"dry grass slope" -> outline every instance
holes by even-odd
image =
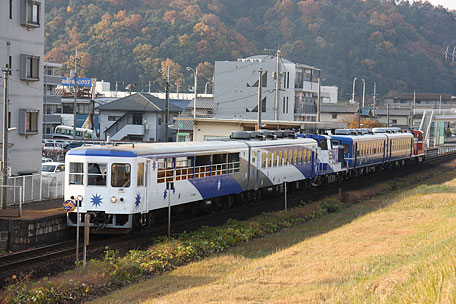
[[[441,175],[437,174],[425,183],[408,190],[374,198],[321,218],[245,244],[220,255],[182,267],[168,274],[145,281],[93,302],[100,303],[326,303],[451,303],[456,301],[456,193],[456,172],[452,171]]]

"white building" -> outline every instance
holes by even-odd
[[[42,110],[43,106],[43,68],[44,46],[44,1],[36,0],[15,0],[13,1],[0,1],[0,67],[7,65],[11,67],[11,71],[8,76],[8,95],[9,105],[8,114],[9,118],[8,127],[17,129],[9,133],[8,160],[12,175],[27,174],[41,171]],[[3,102],[3,79],[1,79],[0,101]],[[3,117],[2,109],[0,109],[0,117]],[[0,123],[0,133],[4,124]]]
[[[262,69],[262,119],[269,120],[274,120],[276,110],[279,121],[316,121],[316,104],[318,93],[318,79],[320,75],[320,69],[306,65],[292,62],[284,58],[280,59],[279,70],[280,74],[279,97],[278,104],[276,109],[276,89],[275,76],[277,68],[276,57],[271,55],[259,55],[233,61],[216,61],[215,66],[214,101],[216,118],[256,119],[258,112],[258,94],[259,70]]]
[[[57,95],[56,88],[62,83],[62,77],[58,75],[58,71],[61,69],[62,65],[57,63],[44,62],[44,85],[43,108],[43,138],[51,138],[55,131],[55,127],[62,124],[62,120],[61,116],[62,112],[62,104],[61,95]]]

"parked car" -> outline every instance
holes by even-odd
[[[42,163],[47,163],[52,162],[54,161],[50,158],[42,157]]]
[[[55,158],[59,156],[63,156],[64,149],[63,148],[62,144],[57,142],[47,142],[44,144],[43,151],[43,156],[47,157],[51,157],[55,159]]]
[[[48,162],[46,163],[42,163],[42,175],[51,177],[54,176],[59,173],[65,171],[65,164],[60,162]]]

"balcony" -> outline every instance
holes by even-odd
[[[59,114],[44,114],[43,117],[43,123],[50,124],[61,124],[61,115]]]
[[[61,96],[59,95],[44,95],[43,98],[43,103],[46,104],[61,104]]]
[[[49,75],[44,75],[44,84],[51,85],[60,85],[62,81],[62,77],[61,76]]]

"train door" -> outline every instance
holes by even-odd
[[[259,189],[261,181],[260,178],[261,171],[262,157],[260,150],[256,150],[255,152],[256,156],[255,160],[256,162],[255,167],[256,165],[255,180],[255,185],[254,189],[257,190]]]

